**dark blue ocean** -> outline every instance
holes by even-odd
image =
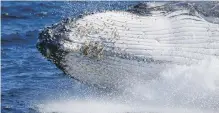
[[[76,17],[87,12],[97,12],[107,10],[124,10],[128,8],[132,5],[138,2],[21,2],[5,1],[1,3],[1,81],[1,109],[2,113],[31,113],[40,112],[38,106],[48,100],[58,100],[62,98],[86,98],[90,96],[98,95],[91,92],[97,92],[96,89],[82,84],[66,75],[61,71],[53,64],[45,59],[41,54],[36,48],[36,44],[39,32],[45,27],[51,25],[60,21],[65,18],[70,17]]]

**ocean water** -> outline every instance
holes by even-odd
[[[77,17],[82,14],[89,12],[98,12],[108,10],[124,10],[140,2],[56,2],[7,2],[1,2],[1,80],[1,109],[2,113],[75,113],[124,113],[131,112],[142,113],[142,112],[151,113],[218,113],[219,109],[219,77],[218,73],[219,65],[219,58],[210,58],[203,61],[198,64],[189,66],[184,65],[171,68],[161,73],[161,78],[157,80],[151,80],[146,83],[137,85],[131,89],[127,88],[126,92],[122,94],[115,93],[83,84],[73,79],[66,75],[53,64],[43,57],[40,52],[36,49],[36,45],[38,34],[45,26],[49,26],[60,21],[64,18],[71,17]]]

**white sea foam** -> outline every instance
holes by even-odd
[[[141,112],[152,113],[150,112],[167,113],[216,113],[219,109],[219,75],[218,71],[219,67],[219,58],[210,58],[202,61],[198,64],[190,65],[192,66],[180,65],[176,65],[171,68],[165,70],[161,73],[161,77],[158,79],[137,83],[132,87],[127,88],[123,94],[112,97],[112,95],[99,98],[82,99],[72,99],[68,100],[64,99],[58,100],[48,100],[38,105],[39,111],[47,113],[55,112],[68,113],[119,113],[132,112],[136,113]]]
[[[187,66],[186,65],[180,66],[175,65],[173,68],[171,68],[164,70],[161,74],[161,78],[143,83],[134,85],[134,88],[131,88],[131,92],[135,97],[145,101],[148,102],[156,104],[161,104],[167,106],[186,106],[202,108],[218,109],[219,107],[219,75],[218,71],[219,67],[219,60],[216,58],[210,58],[212,59],[207,59],[202,61],[198,64]]]
[[[50,103],[45,103],[47,104],[40,106],[42,107],[41,112],[44,113],[52,113],[56,112],[61,113],[177,113],[213,113],[213,112],[205,110],[205,111],[198,109],[171,108],[169,107],[152,106],[146,105],[136,106],[125,104],[120,104],[112,102],[108,102],[92,101],[91,100],[87,101],[82,101],[84,100],[79,101],[75,101],[71,100],[73,101],[54,101]]]

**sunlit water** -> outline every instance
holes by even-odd
[[[218,73],[219,65],[219,59],[214,57],[206,59],[197,64],[189,66],[183,65],[177,65],[167,69],[160,73],[160,78],[133,85],[133,87],[126,88],[124,92],[114,91],[108,91],[83,84],[65,75],[53,64],[49,62],[37,51],[35,46],[38,34],[38,33],[43,27],[59,21],[63,18],[71,16],[75,17],[87,11],[96,11],[116,9],[117,10],[122,10],[126,9],[131,5],[137,2],[57,2],[53,3],[49,2],[2,2],[2,27],[1,25],[2,32],[1,39],[2,43],[1,48],[2,66],[1,64],[2,74],[2,81],[1,85],[2,89],[1,96],[2,99],[1,110],[6,113],[39,112],[52,113],[50,112],[73,113],[112,113],[135,112],[140,113],[144,112],[153,113],[216,113],[219,111],[219,77]]]

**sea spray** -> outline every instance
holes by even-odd
[[[49,113],[52,112],[75,113],[114,113],[137,112],[150,112],[173,113],[175,112],[180,113],[197,113],[195,112],[204,113],[217,113],[219,106],[219,76],[218,72],[219,66],[219,58],[211,57],[199,62],[198,64],[190,65],[176,65],[171,68],[166,69],[160,73],[160,78],[148,81],[136,83],[131,87],[127,87],[123,93],[117,95],[100,96],[93,97],[85,99],[71,99],[49,100],[44,103],[39,104],[38,107],[41,112]]]

